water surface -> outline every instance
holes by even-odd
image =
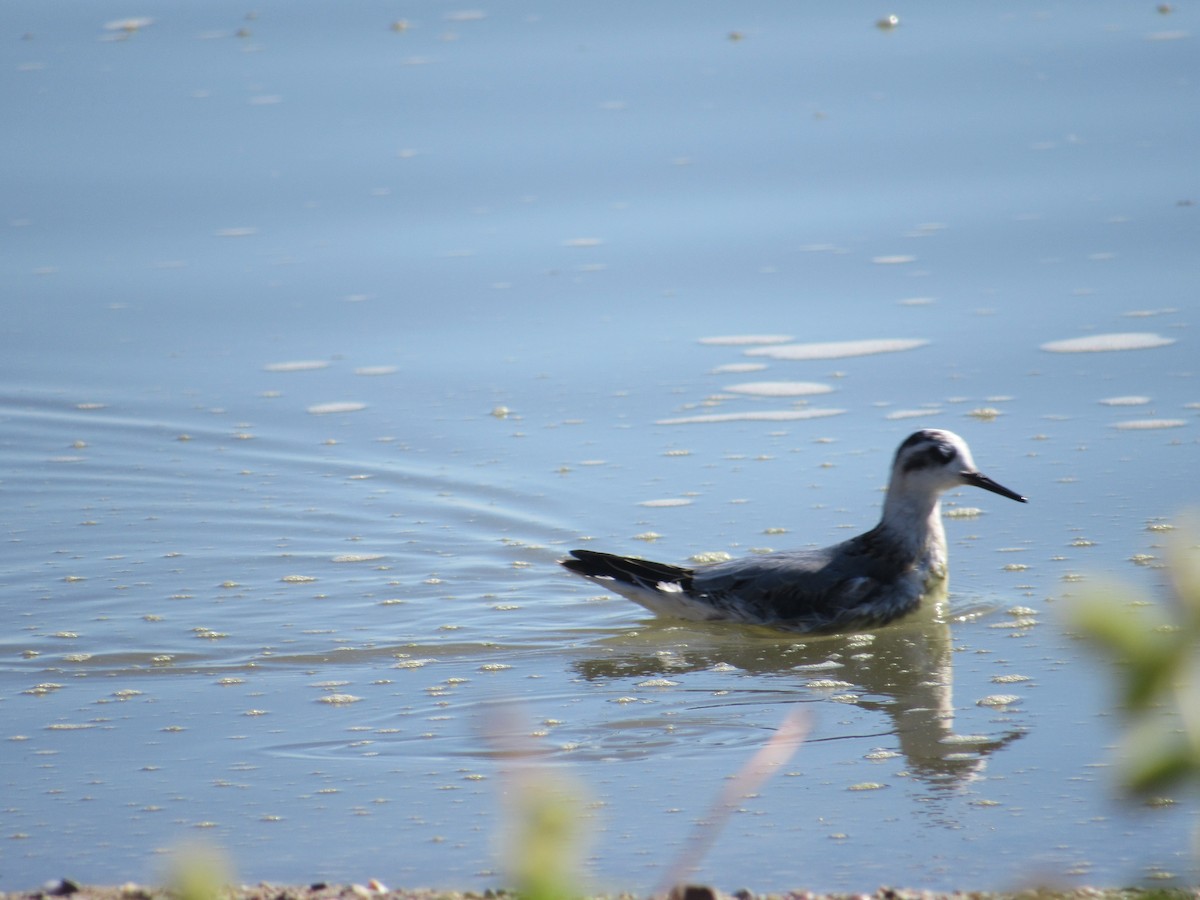
[[[241,880],[362,881],[477,889],[508,883],[498,852],[510,741],[587,792],[589,875],[599,888],[650,891],[688,845],[727,779],[797,708],[809,713],[810,738],[776,778],[740,805],[695,876],[729,889],[1005,888],[1037,881],[1112,884],[1193,879],[1194,798],[1181,794],[1144,807],[1117,802],[1112,749],[1119,735],[1107,668],[1064,629],[1061,598],[1100,578],[1122,577],[1142,596],[1161,596],[1167,526],[1197,500],[1196,339],[1196,60],[1191,13],[1113,3],[901,10],[899,28],[875,27],[885,10],[746,10],[722,4],[486,7],[294,4],[247,9],[220,1],[178,10],[18,2],[5,7],[4,91],[14,126],[3,142],[6,316],[0,365],[0,488],[7,509],[0,636],[3,796],[0,885],[22,889],[62,875],[96,883],[159,878],[168,851],[200,841],[227,849]],[[816,638],[661,621],[560,571],[554,560],[576,544],[667,559],[826,544],[874,524],[894,446],[924,425],[963,433],[985,473],[1031,498],[1027,508],[977,491],[947,496],[952,581],[943,605],[877,633]]]

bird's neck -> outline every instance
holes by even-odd
[[[924,494],[917,496],[910,494],[889,492],[885,501],[880,526],[919,566],[944,571],[947,557],[945,535],[941,516],[940,501],[937,495]]]

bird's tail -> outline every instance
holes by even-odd
[[[656,589],[659,584],[678,585],[682,591],[691,591],[693,570],[677,566],[594,551],[577,549],[570,552],[570,556],[560,561],[561,565],[574,573],[591,578],[608,578],[640,588]]]

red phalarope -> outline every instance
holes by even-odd
[[[897,449],[880,523],[866,533],[823,549],[779,552],[690,568],[586,550],[572,550],[570,557],[560,561],[564,567],[659,614],[694,621],[728,621],[769,626],[803,632],[821,632],[882,625],[915,610],[926,593],[946,580],[947,550],[940,508],[941,493],[968,484],[1023,503],[1027,499],[978,472],[966,442],[953,432],[924,429],[909,436]]]

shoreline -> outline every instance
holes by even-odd
[[[1200,887],[1176,887],[1152,888],[1138,887],[1106,888],[1085,886],[1073,888],[1034,887],[1012,891],[941,891],[882,887],[870,892],[838,892],[826,893],[801,890],[756,893],[745,890],[728,893],[703,885],[688,885],[673,889],[668,900],[1200,900]],[[462,891],[425,888],[391,889],[375,881],[367,883],[292,885],[266,883],[226,886],[207,896],[192,895],[183,900],[488,900],[517,899],[521,895],[509,890]],[[166,886],[129,883],[117,886],[87,885],[64,879],[35,889],[0,892],[0,900],[45,900],[52,897],[71,897],[77,900],[157,900],[182,896],[179,891]],[[628,893],[593,895],[578,900],[634,900],[640,896]]]

